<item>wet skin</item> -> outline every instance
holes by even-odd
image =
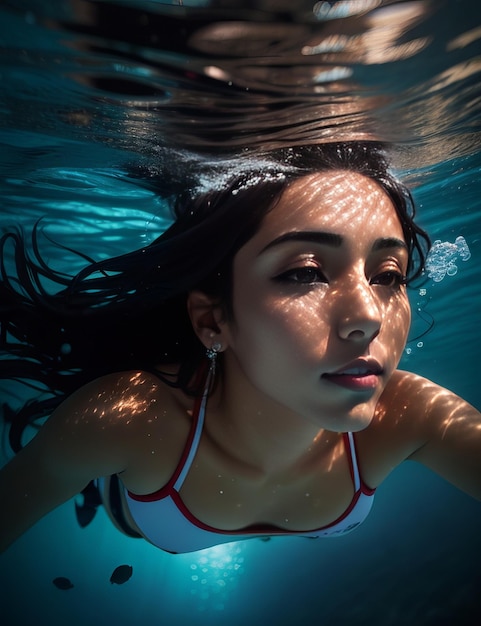
[[[357,431],[369,425],[380,396],[400,359],[410,324],[410,310],[404,282],[408,257],[401,226],[389,197],[376,183],[356,173],[337,172],[312,175],[296,182],[285,192],[277,206],[268,214],[257,233],[237,254],[234,264],[233,321],[223,327],[222,342],[226,346],[227,368],[234,362],[256,390],[278,402],[284,409],[309,420],[318,427],[335,431]]]
[[[180,493],[186,507],[207,525],[226,530],[237,530],[259,522],[290,530],[315,529],[330,523],[344,512],[353,498],[353,486],[341,432],[355,431],[361,474],[368,487],[377,487],[397,465],[409,458],[424,464],[466,492],[481,500],[481,424],[479,412],[455,394],[415,374],[396,370],[409,330],[410,310],[403,278],[408,260],[401,227],[390,199],[376,183],[356,173],[338,171],[307,176],[291,184],[250,241],[234,256],[232,318],[227,317],[223,307],[198,290],[189,294],[187,304],[194,331],[206,347],[221,343],[224,368],[208,404],[200,445]],[[76,494],[93,478],[118,474],[125,487],[138,495],[155,492],[170,480],[182,454],[192,425],[193,398],[164,384],[155,374],[134,371],[111,373],[74,392],[52,415],[33,440],[1,470],[0,499],[5,505],[0,521],[0,551],[47,513]]]

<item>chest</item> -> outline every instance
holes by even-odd
[[[185,475],[177,488],[183,503],[193,516],[210,526],[228,531],[263,524],[294,531],[315,529],[329,524],[345,513],[353,500],[355,488],[348,444],[340,434],[327,455],[320,456],[306,467],[271,475],[251,471],[231,457],[217,450],[208,437],[201,436],[195,449],[187,445],[179,456],[181,460],[171,464],[168,477],[165,471],[165,463],[159,463],[159,457],[151,459],[150,467],[144,470],[151,476],[158,476],[158,481],[153,492],[167,484],[176,471],[184,470]],[[125,485],[135,493],[140,493],[135,484]]]

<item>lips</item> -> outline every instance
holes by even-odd
[[[336,371],[324,373],[322,378],[334,384],[351,390],[366,391],[372,390],[377,387],[379,383],[379,379],[383,372],[383,368],[378,361],[370,357],[366,358],[359,358],[345,365]]]

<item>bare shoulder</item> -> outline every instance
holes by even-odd
[[[481,497],[481,415],[478,410],[453,392],[430,380],[410,372],[398,370],[393,375],[379,401],[373,421],[368,428],[357,435],[361,456],[366,465],[366,482],[372,481],[372,486],[379,484],[392,469],[407,459],[422,463],[462,489],[477,497]]]
[[[181,447],[182,436],[188,429],[188,412],[182,404],[182,395],[174,392],[156,376],[143,372],[122,372],[100,378],[79,389],[59,406],[31,441],[0,470],[0,498],[4,507],[4,513],[0,518],[0,552],[45,514],[83,489],[91,479],[116,473],[130,473],[142,485],[141,481],[151,468],[142,466],[141,460],[154,452],[157,459],[169,468],[173,462],[165,451],[178,455],[175,442]],[[184,416],[183,420],[173,418]]]
[[[61,451],[71,458],[78,453],[82,455],[88,449],[89,462],[99,465],[95,469],[96,476],[123,472],[132,460],[145,437],[160,428],[167,422],[171,414],[180,412],[178,395],[155,375],[142,371],[125,371],[107,375],[93,381],[78,390],[64,401],[47,421],[37,437],[48,447],[58,445],[54,442],[62,441]],[[63,453],[57,448],[57,455]]]
[[[66,399],[53,414],[47,423],[63,429],[83,429],[87,432],[91,430],[98,430],[100,434],[109,431],[122,430],[131,425],[133,430],[143,422],[145,417],[152,409],[155,404],[162,400],[168,402],[170,398],[166,385],[161,383],[160,379],[149,373],[141,371],[125,371],[110,374],[94,380],[78,390]]]
[[[428,379],[411,372],[397,370],[392,377],[381,397],[377,411],[379,421],[385,420],[387,426],[394,427],[398,424],[398,429],[404,430],[414,436],[422,444],[427,443],[441,431],[445,436],[447,430],[455,428],[457,424],[469,425],[479,430],[479,411],[462,398],[452,391]]]

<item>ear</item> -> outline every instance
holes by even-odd
[[[187,295],[187,310],[195,333],[206,348],[211,348],[213,344],[220,344],[220,351],[224,350],[227,346],[227,336],[224,312],[222,307],[217,300],[209,296],[202,291],[194,290]]]

